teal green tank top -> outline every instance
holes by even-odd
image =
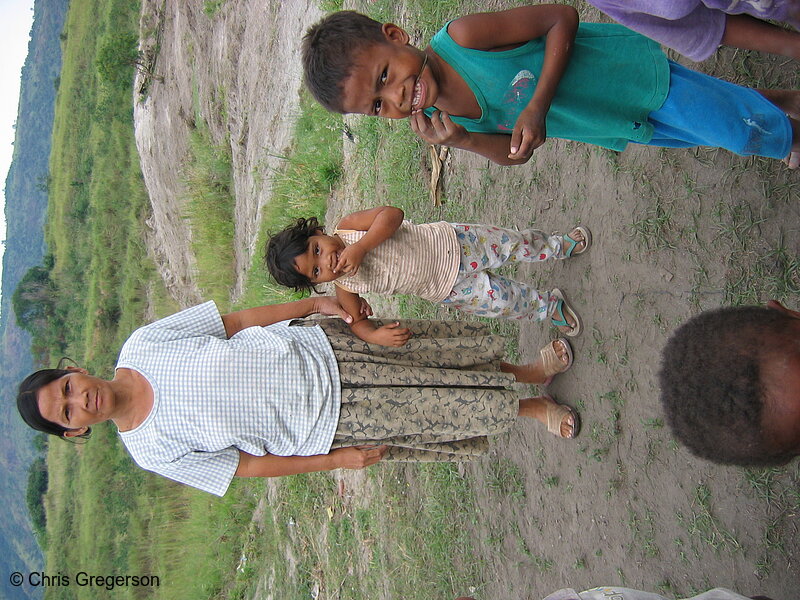
[[[661,107],[668,94],[670,73],[667,59],[657,43],[620,25],[612,24],[580,23],[570,62],[561,80],[546,119],[547,136],[579,141],[623,151],[629,141],[645,143],[652,139],[653,129],[646,119],[650,112]],[[431,48],[461,75],[474,93],[482,112],[481,118],[474,119],[452,116],[453,120],[472,132],[510,134],[519,114],[532,97],[544,58],[545,38],[537,38],[515,49],[493,52],[464,48],[455,43],[446,31],[449,23],[431,39]],[[431,115],[434,109],[427,109],[426,114]]]

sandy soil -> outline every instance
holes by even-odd
[[[797,174],[788,172],[778,162],[745,160],[720,151],[664,151],[632,147],[621,155],[569,142],[549,141],[525,167],[503,168],[463,152],[452,152],[444,170],[444,197],[475,221],[564,232],[579,222],[591,227],[596,243],[589,255],[569,262],[522,267],[516,276],[539,282],[544,289],[560,286],[580,311],[587,331],[573,344],[577,359],[571,373],[557,379],[547,392],[581,410],[584,429],[576,442],[556,440],[536,424],[522,423],[494,446],[494,455],[464,468],[476,482],[478,511],[481,516],[473,531],[489,585],[475,595],[495,599],[539,598],[560,587],[586,588],[607,583],[660,591],[671,598],[718,585],[784,599],[797,597],[796,585],[800,578],[800,503],[800,466],[797,461],[786,470],[747,473],[697,460],[671,440],[658,402],[657,379],[660,349],[672,328],[700,310],[742,299],[765,301],[747,282],[751,278],[789,282],[789,302],[798,305],[800,284],[797,259],[800,243]],[[756,67],[745,55],[725,49],[700,68],[729,77]],[[519,346],[523,360],[532,360],[551,331],[537,323],[521,326]],[[797,86],[797,66],[782,59],[758,62],[766,78],[791,77]],[[347,182],[330,207],[327,221],[333,222],[363,200],[349,196]]]
[[[564,289],[585,320],[586,331],[574,344],[577,360],[570,374],[557,378],[549,391],[560,400],[580,408],[584,428],[578,441],[558,441],[534,424],[521,424],[495,443],[492,455],[464,468],[476,481],[478,519],[473,531],[489,585],[475,595],[496,600],[537,599],[564,585],[580,589],[603,584],[628,584],[673,596],[718,585],[786,600],[796,598],[800,571],[800,463],[786,469],[752,474],[699,461],[672,442],[658,404],[656,380],[660,348],[673,327],[701,309],[733,301],[733,295],[765,301],[745,284],[753,274],[800,289],[796,260],[800,243],[797,175],[784,171],[780,165],[732,157],[723,152],[631,148],[621,155],[573,143],[549,141],[524,168],[500,168],[462,152],[453,152],[444,169],[444,197],[474,221],[565,231],[578,222],[592,227],[596,244],[587,256],[556,264],[521,268],[517,275]],[[180,165],[193,115],[202,114],[219,140],[230,136],[234,159],[237,202],[236,243],[239,284],[253,248],[259,209],[268,198],[265,177],[286,142],[297,83],[296,34],[318,15],[304,2],[227,0],[218,18],[207,19],[198,3],[175,2],[164,5],[162,46],[156,71],[165,78],[136,109],[137,137],[145,178],[153,200],[152,246],[172,291],[183,304],[196,300],[186,223],[180,216]],[[522,325],[519,347],[523,360],[531,360],[551,332],[539,324]],[[720,74],[753,66],[745,56],[725,50],[702,67]],[[357,203],[349,181],[330,206],[330,221]],[[796,76],[796,66],[774,59],[759,65],[771,75]],[[225,93],[227,114],[208,112]],[[161,6],[145,0],[145,15]],[[359,486],[357,476],[348,480],[348,489]],[[725,281],[745,281],[726,290]]]
[[[322,14],[314,3],[273,0],[227,0],[213,19],[203,13],[204,2],[164,2],[160,0],[143,0],[142,31],[147,34],[146,53],[159,38],[160,46],[153,71],[161,81],[137,75],[134,115],[136,135],[144,177],[153,205],[149,246],[168,288],[182,305],[189,305],[201,299],[193,275],[194,260],[189,249],[190,231],[183,214],[184,188],[181,166],[186,156],[188,135],[198,119],[206,122],[216,142],[230,140],[236,201],[235,212],[235,260],[236,282],[231,296],[234,300],[241,292],[255,246],[260,210],[269,198],[269,173],[277,167],[290,140],[301,73],[296,39]],[[138,94],[143,85],[147,85],[147,95]]]

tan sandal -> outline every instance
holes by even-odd
[[[563,373],[569,369],[573,363],[573,352],[570,344],[568,340],[564,338],[557,338],[540,349],[541,362],[544,374],[547,379],[543,385],[549,385],[555,375]],[[567,359],[566,363],[558,355],[556,351],[556,344],[560,343],[565,351]]]
[[[547,405],[547,427],[548,431],[557,437],[564,439],[572,439],[576,437],[580,430],[580,419],[577,413],[571,407],[556,403],[554,399],[548,395],[543,396],[551,401]],[[571,435],[565,436],[561,435],[561,426],[566,416],[572,416],[573,420]]]

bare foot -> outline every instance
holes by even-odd
[[[800,167],[800,151],[792,151],[783,161],[788,167],[790,169],[794,170]]]

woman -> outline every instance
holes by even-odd
[[[172,479],[218,495],[224,494],[234,476],[275,476],[343,468],[362,468],[387,457],[397,460],[464,460],[483,453],[487,447],[486,435],[505,431],[517,415],[536,418],[562,437],[574,437],[578,428],[577,415],[546,396],[518,400],[506,387],[515,381],[539,383],[572,364],[568,347],[554,343],[534,365],[517,366],[499,362],[505,342],[477,323],[412,322],[413,337],[404,348],[376,347],[355,338],[340,319],[326,319],[315,323],[289,321],[317,313],[351,319],[333,298],[319,297],[220,315],[213,301],[187,309],[136,330],[123,346],[113,380],[102,380],[81,369],[46,370],[31,374],[20,386],[17,405],[24,420],[33,428],[64,438],[89,435],[91,425],[110,420],[118,426],[120,437],[137,464]]]

